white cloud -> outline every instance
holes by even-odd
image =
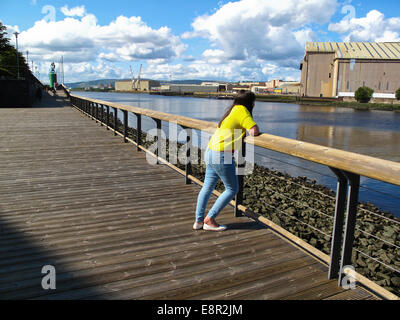
[[[66,16],[70,16],[72,17],[76,16],[78,17],[82,17],[86,14],[86,10],[84,6],[79,6],[68,9],[68,6],[66,5],[61,8],[61,12]]]
[[[28,49],[36,59],[51,61],[56,57],[63,55],[66,62],[88,62],[103,59],[109,61],[122,61],[162,59],[166,61],[179,56],[185,51],[186,47],[177,36],[173,35],[171,29],[164,27],[155,30],[150,27],[138,17],[128,17],[121,16],[107,25],[99,25],[96,17],[92,14],[85,14],[82,18],[68,17],[59,21],[37,21],[32,28],[22,32],[20,36],[22,47]]]
[[[359,18],[354,18],[340,21],[339,23],[333,23],[329,25],[329,30],[343,35],[343,41],[369,41],[373,42],[375,41],[379,42],[400,41],[400,17],[397,17],[386,19],[383,13],[376,10],[371,10],[365,17]]]
[[[338,5],[336,0],[282,0],[278,1],[252,0],[243,0],[235,2],[230,2],[224,5],[213,14],[197,17],[192,24],[193,31],[184,33],[181,37],[186,40],[195,37],[202,37],[210,40],[214,48],[213,50],[206,50],[203,54],[204,59],[208,59],[209,63],[217,63],[222,60],[239,61],[251,61],[255,59],[260,59],[265,62],[273,62],[281,66],[296,68],[304,52],[305,42],[315,39],[315,34],[309,26],[313,23],[322,24],[328,22],[334,13]]]
[[[13,26],[9,25],[5,25],[6,28],[7,38],[10,39],[11,43],[14,43],[15,41],[15,37],[14,33],[16,32],[20,33],[20,30],[18,26],[17,25]]]
[[[281,67],[272,63],[267,63],[261,60],[251,61],[226,61],[220,64],[212,64],[207,60],[199,59],[193,61],[187,65],[183,64],[170,65],[168,64],[151,64],[144,70],[144,74],[155,79],[203,79],[221,81],[257,80],[258,81],[273,78],[289,80],[299,79],[298,71],[291,68]]]
[[[105,60],[111,62],[117,62],[121,60],[119,56],[114,53],[107,53],[101,52],[98,57],[101,60]]]
[[[221,80],[264,80],[272,78],[299,79],[298,65],[304,53],[305,42],[317,39],[313,30],[314,24],[323,24],[329,22],[337,7],[337,0],[243,0],[232,2],[218,1],[217,6],[208,14],[195,18],[192,25],[192,30],[177,37],[169,27],[153,28],[139,17],[119,16],[106,25],[100,25],[95,15],[86,12],[85,6],[70,7],[66,5],[60,9],[65,16],[63,20],[55,21],[37,21],[33,27],[21,33],[20,38],[21,50],[29,50],[32,58],[47,64],[52,61],[59,61],[64,56],[66,74],[77,80],[105,77],[130,78],[129,62],[143,63],[143,77],[159,79],[168,79],[172,74],[172,79],[190,79],[197,78]],[[210,47],[198,51],[196,56],[184,54],[188,46],[181,40],[190,38],[201,37],[209,40]]]

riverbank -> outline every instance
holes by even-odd
[[[335,192],[322,185],[303,177],[293,177],[281,172],[257,165],[255,165],[253,173],[244,177],[244,197],[243,204],[250,210],[267,218],[326,254],[330,255],[331,238],[335,208]],[[353,255],[353,263],[356,271],[390,291],[400,296],[400,274],[390,268],[400,270],[400,219],[388,212],[384,212],[371,203],[359,203]],[[205,170],[205,164],[192,165],[193,176],[204,182]],[[136,141],[136,130],[130,127],[127,134]],[[146,142],[146,135],[142,134],[143,145],[148,149],[154,142]],[[162,141],[166,148],[167,162],[169,151],[169,143],[167,139]],[[225,189],[220,181],[215,188],[220,192]],[[119,120],[118,130],[122,132],[122,124]],[[178,164],[177,168],[184,169],[184,164]],[[389,268],[377,262],[378,260],[390,267]],[[178,148],[182,148],[182,144],[178,144]]]

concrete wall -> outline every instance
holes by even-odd
[[[400,86],[400,61],[396,60],[346,59],[335,59],[334,53],[315,53],[311,52],[306,54],[302,64],[300,95],[311,97],[335,97],[342,93],[355,92],[359,87],[366,86],[372,88],[375,93],[380,93],[385,94],[389,93],[393,94]]]
[[[166,91],[178,93],[184,93],[205,92],[218,92],[219,88],[219,86],[218,85],[214,86],[188,85],[184,84],[184,85],[171,84],[173,85],[166,85],[161,87],[161,91]]]
[[[142,91],[149,91],[153,88],[161,86],[159,81],[149,80],[142,80],[144,81],[140,81],[139,90]]]
[[[36,99],[36,92],[39,88],[41,91],[41,87],[39,83],[33,82],[26,80],[0,80],[0,107],[31,107]]]
[[[132,91],[132,81],[116,81],[115,84],[115,90],[118,91]]]
[[[115,90],[118,91],[133,91],[137,90],[142,91],[150,91],[151,89],[152,88],[161,86],[159,81],[151,80],[141,80],[139,84],[139,86],[137,89],[137,83],[135,83],[135,88],[132,88],[132,82],[133,81],[130,80],[126,81],[116,81],[115,84]]]
[[[339,65],[339,73],[338,92],[355,92],[359,87],[366,86],[372,88],[375,93],[394,93],[400,86],[400,61],[372,60],[355,60],[351,61],[347,60],[340,60]]]
[[[303,65],[301,77],[301,95],[313,97],[332,97],[334,70],[334,53],[307,53]]]
[[[300,93],[300,85],[299,83],[296,83],[292,84],[286,84],[279,87],[282,91],[283,94],[294,94],[299,95]]]

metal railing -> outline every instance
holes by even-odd
[[[335,202],[333,216],[312,207],[307,208],[332,220],[332,234],[322,232],[324,236],[331,240],[330,256],[314,248],[304,241],[288,232],[269,220],[262,217],[243,205],[244,183],[243,175],[239,180],[239,192],[232,204],[235,208],[235,216],[247,215],[266,224],[292,242],[313,255],[329,266],[328,279],[338,279],[339,286],[348,273],[347,266],[352,265],[353,246],[356,230],[365,232],[356,227],[358,207],[358,199],[360,187],[360,176],[366,177],[400,186],[400,163],[379,159],[295,140],[266,134],[262,134],[257,137],[244,139],[243,151],[245,156],[246,144],[249,144],[323,165],[329,167],[337,179],[337,185],[336,196],[319,193]],[[100,124],[122,136],[125,142],[130,141],[137,145],[137,151],[144,150],[148,152],[143,143],[145,133],[142,129],[142,117],[146,116],[154,120],[157,130],[157,143],[158,147],[153,155],[157,158],[157,163],[166,163],[185,176],[185,183],[195,182],[202,185],[202,181],[193,175],[190,152],[192,140],[191,133],[193,129],[213,133],[217,127],[216,123],[145,109],[93,99],[85,98],[71,94],[64,88],[73,105],[89,116],[100,121]],[[166,160],[161,158],[157,150],[161,150],[162,136],[161,137],[162,121],[174,123],[181,126],[186,132],[186,142],[188,146],[186,156],[188,160],[183,170],[169,164]],[[136,118],[137,122],[133,139],[128,138],[128,114],[133,114]],[[375,287],[373,289],[386,298],[397,299],[395,295],[384,289]],[[320,230],[283,211],[277,210],[299,223],[303,223],[315,229]],[[298,184],[308,192],[312,189],[303,184],[292,180],[288,183]],[[356,280],[368,282],[363,276],[358,276]],[[287,180],[283,177],[275,174],[275,179]],[[400,224],[400,222],[383,216],[394,223]],[[121,124],[117,112],[122,111]],[[288,195],[280,195],[296,201]],[[356,249],[357,254],[364,254]],[[393,271],[399,271],[395,267]],[[118,130],[119,124],[122,128]]]

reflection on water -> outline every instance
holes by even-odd
[[[380,111],[359,111],[351,109],[321,106],[306,106],[294,104],[257,102],[253,114],[262,131],[267,133],[366,155],[393,161],[400,162],[400,113]],[[218,121],[231,101],[185,97],[168,97],[152,95],[143,95],[116,93],[106,93],[76,92],[77,95],[176,114],[209,121]],[[256,147],[256,162],[277,170],[284,171],[293,176],[306,176],[328,186],[333,189],[337,188],[334,175],[327,167]],[[370,201],[385,210],[389,210],[400,217],[399,187],[361,177],[362,186],[360,194],[360,201]],[[150,119],[143,119],[143,128],[147,130],[154,128],[154,122]],[[131,116],[130,121],[135,126],[135,117]],[[379,193],[370,190],[377,190]]]
[[[300,124],[298,127],[297,139],[308,142],[321,145],[325,145],[330,147],[348,151],[355,152],[371,156],[398,162],[400,161],[400,149],[399,145],[400,137],[400,132],[367,130],[363,128],[351,127],[308,125]]]

